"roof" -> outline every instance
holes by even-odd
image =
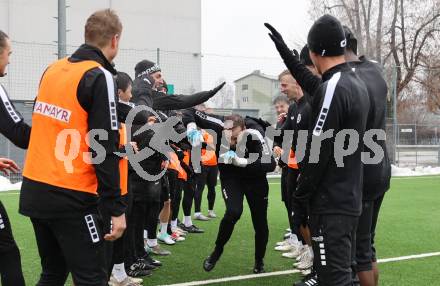
[[[279,79],[275,76],[267,75],[263,73],[259,70],[256,70],[251,73],[244,76],[234,81],[234,83],[242,80],[248,77],[253,75],[258,76],[262,78],[268,79],[271,80],[276,81]]]

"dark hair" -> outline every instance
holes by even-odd
[[[241,127],[243,130],[245,127],[245,122],[243,117],[237,114],[232,114],[224,117],[225,122],[226,121],[229,120],[233,122],[233,124],[232,128],[239,127]]]
[[[0,51],[2,51],[6,46],[6,40],[9,39],[8,35],[4,32],[1,30],[0,31]]]
[[[110,9],[106,9],[97,11],[90,16],[87,20],[85,27],[85,41],[87,44],[91,44],[100,48],[104,48],[113,37],[118,34],[120,35],[122,31],[122,25],[120,20],[116,12]]]
[[[130,85],[132,85],[132,81],[133,82],[131,78],[127,73],[123,72],[118,72],[116,76],[116,82],[117,88],[125,92]]]
[[[288,100],[287,96],[283,95],[278,95],[280,96],[275,97],[273,101],[273,105],[276,105],[278,103],[285,103],[289,104],[289,98]]]

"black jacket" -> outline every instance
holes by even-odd
[[[16,110],[14,106],[10,100],[6,90],[1,84],[0,87],[0,133],[10,140],[14,144],[18,147],[23,149],[27,149],[29,143],[31,127],[24,122],[23,118],[20,113]]]
[[[386,117],[386,107],[387,87],[380,68],[378,65],[370,61],[364,57],[360,57],[360,61],[348,63],[366,86],[370,102],[370,107],[366,130],[375,129],[379,129],[385,131]],[[363,200],[373,200],[379,197],[389,189],[391,174],[391,167],[385,141],[374,138],[373,141],[382,148],[384,155],[383,160],[377,164],[365,164],[363,174],[364,178],[363,193]],[[314,75],[301,63],[292,57],[286,64],[294,77],[305,91],[313,95],[320,85],[322,80]],[[366,153],[370,153],[369,157],[373,156],[372,151],[366,146],[364,146]]]
[[[292,137],[291,148],[294,152],[298,153],[297,150],[300,150],[304,153],[305,146],[298,146],[298,140],[300,131],[308,132],[309,128],[311,124],[311,107],[309,102],[310,98],[307,94],[303,94],[305,95],[295,103],[292,103],[289,107],[287,115],[283,125],[279,128],[281,131],[281,135],[274,138],[274,146],[282,147],[285,130],[291,130],[294,132]],[[298,162],[301,168],[304,162]],[[286,153],[285,160],[289,159],[288,158]]]
[[[359,62],[351,62],[350,64],[354,69],[355,73],[363,80],[367,88],[370,101],[370,107],[366,130],[377,129],[385,132],[386,123],[387,89],[387,85],[382,75],[379,65],[363,57],[361,57]],[[377,164],[364,164],[363,200],[374,200],[383,195],[390,188],[391,168],[385,140],[378,140],[375,138],[374,142],[380,146],[384,153],[383,159]],[[366,145],[364,152],[368,152],[370,157],[374,157],[374,153]]]
[[[364,135],[369,111],[369,102],[368,93],[364,83],[357,76],[348,64],[341,64],[330,69],[323,75],[322,82],[313,94],[312,115],[314,122],[311,127],[308,149],[307,163],[300,176],[295,197],[300,200],[310,201],[310,212],[316,214],[339,214],[359,216],[362,210],[362,191],[363,165],[361,161],[361,156],[363,149],[362,139]],[[343,158],[343,167],[337,166],[335,150],[335,138],[339,131],[350,129],[357,131],[360,140],[355,152]],[[318,135],[333,129],[333,136],[322,141],[320,149],[315,150],[310,148],[312,140],[316,140]],[[311,161],[311,156],[319,155],[316,163]],[[346,148],[347,140],[344,141],[344,148]],[[330,102],[329,106],[323,102]]]
[[[251,179],[257,177],[262,177],[266,178],[266,174],[273,171],[276,166],[275,160],[270,151],[264,139],[265,127],[252,118],[246,116],[245,121],[246,130],[253,133],[258,140],[249,135],[248,136],[245,147],[244,158],[249,158],[249,153],[254,153],[259,154],[258,159],[245,167],[238,167],[231,164],[224,164],[219,162],[218,166],[220,173],[220,178],[238,178],[240,179],[247,178]],[[193,121],[199,127],[208,131],[212,130],[215,134],[217,138],[216,147],[216,154],[218,158],[221,152],[222,139],[224,124],[224,116],[213,115],[191,109],[186,109],[183,114],[183,121],[186,126]],[[263,160],[264,158],[270,160]]]
[[[98,68],[94,68],[84,74],[78,86],[77,97],[81,106],[88,114],[88,129],[105,129],[108,133],[108,140],[100,140],[96,136],[95,140],[106,149],[106,159],[100,164],[94,165],[98,182],[97,196],[86,193],[70,190],[23,178],[20,201],[20,213],[34,218],[54,218],[75,216],[96,210],[98,204],[112,216],[118,216],[124,213],[126,206],[121,197],[119,170],[119,158],[115,153],[119,151],[119,130],[112,130],[111,126],[107,84],[104,73]],[[84,44],[68,59],[72,62],[78,62],[86,60],[96,61],[113,74],[117,73],[99,49]],[[117,93],[115,89],[115,102],[117,102],[116,95]]]

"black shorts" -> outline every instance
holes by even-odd
[[[168,177],[167,175],[164,175],[161,179],[162,188],[161,193],[161,202],[163,203],[167,202],[171,199],[170,190],[170,186],[169,182]]]
[[[287,172],[287,180],[288,192],[290,203],[290,208],[292,213],[294,225],[298,226],[307,226],[308,220],[308,215],[309,217],[307,206],[301,203],[295,199],[294,194],[296,190],[297,185],[297,181],[300,171],[296,169],[289,168]]]
[[[0,253],[4,253],[9,251],[14,248],[16,244],[13,237],[11,226],[6,210],[3,205],[1,201],[0,202]]]
[[[382,196],[375,200],[363,201],[363,208],[361,216],[360,215],[356,236],[356,272],[372,271],[372,263],[376,261],[376,251],[374,247],[375,229],[376,229],[378,217],[380,209],[384,196]]]
[[[326,215],[311,215],[309,223],[312,239],[312,244],[314,255],[314,268],[318,275],[319,285],[330,286],[352,286],[352,261],[354,256],[355,248],[354,243],[358,218],[353,216],[324,214]]]
[[[160,202],[161,200],[162,186],[161,181],[147,181],[134,175],[132,180],[130,180],[131,190],[133,190],[133,202]]]

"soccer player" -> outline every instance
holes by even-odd
[[[128,218],[130,214],[132,202],[132,195],[129,191],[128,180],[128,157],[124,157],[120,159],[119,165],[121,193],[127,205],[126,215],[127,219],[127,228],[122,237],[115,241],[113,245],[113,250],[111,268],[111,275],[109,283],[110,286],[137,286],[142,284],[143,279],[131,277],[127,275],[124,262],[126,253],[130,247],[134,247],[134,245],[129,243],[128,233],[129,227],[128,228],[129,222]],[[118,92],[118,103],[129,105],[129,101],[132,96],[131,92],[132,88],[132,80],[129,75],[123,72],[118,72],[115,80]],[[121,122],[119,127],[120,137],[120,152],[125,153],[127,148],[133,148],[134,153],[138,151],[136,143],[134,141],[127,145],[127,133],[125,124]],[[136,273],[140,276],[150,276],[152,271],[146,270],[142,273]]]
[[[277,114],[277,118],[276,129],[281,129],[284,124],[285,124],[290,103],[288,98],[284,95],[280,95],[273,100],[273,104],[275,108]],[[292,218],[289,203],[287,188],[287,177],[288,165],[283,162],[282,160],[278,160],[278,164],[281,169],[281,200],[285,205],[287,213],[289,224],[289,229],[292,222]],[[284,243],[286,246],[290,245],[290,236],[291,228],[288,234],[289,234],[289,238],[284,241],[276,246],[284,246]],[[276,151],[280,151],[274,143],[274,155],[280,158],[281,152]]]
[[[204,262],[203,266],[206,272],[213,270],[233,232],[235,225],[241,217],[243,210],[243,200],[246,196],[250,209],[255,232],[255,263],[253,272],[257,274],[264,272],[264,259],[269,233],[267,219],[268,195],[268,184],[266,175],[275,169],[276,163],[263,137],[265,130],[257,121],[248,117],[244,118],[238,115],[222,116],[209,115],[194,109],[185,110],[183,119],[187,127],[188,137],[193,146],[198,146],[202,140],[201,133],[197,127],[214,132],[217,136],[216,147],[216,154],[219,159],[219,168],[221,185],[223,196],[226,206],[226,211],[220,225],[214,250]],[[221,146],[224,140],[230,144],[229,150],[219,156]],[[254,155],[258,154],[257,158],[250,159],[250,154]],[[244,156],[240,158],[237,153],[241,154],[244,150]]]
[[[13,236],[10,222],[6,210],[0,200],[0,272],[1,284],[5,286],[20,286],[25,285],[22,270],[20,253]],[[24,122],[23,118],[11,102],[4,87],[0,84],[0,133],[13,142],[19,148],[27,149],[29,142],[31,128]],[[0,77],[6,76],[6,68],[9,63],[9,59],[12,52],[11,42],[7,34],[0,30]],[[9,172],[18,172],[19,168],[15,162],[9,159],[4,158],[0,158],[0,170],[6,174]]]
[[[321,146],[319,150],[309,148],[309,159],[313,157],[319,160],[308,160],[304,171],[300,176],[297,189],[295,193],[295,199],[310,207],[310,217],[309,222],[313,243],[314,259],[314,268],[317,273],[317,281],[319,285],[344,286],[354,284],[351,272],[354,242],[358,220],[362,210],[362,164],[361,157],[364,146],[355,143],[355,150],[349,155],[343,156],[342,165],[337,160],[338,155],[336,150],[344,149],[344,140],[348,145],[351,140],[350,135],[344,137],[342,143],[334,138],[340,131],[345,132],[350,129],[354,130],[356,134],[350,134],[363,139],[370,105],[367,90],[364,83],[358,78],[346,62],[344,56],[346,41],[344,31],[339,21],[331,15],[324,15],[314,23],[308,34],[308,46],[310,50],[310,56],[317,70],[322,76],[322,82],[317,82],[318,87],[314,90],[312,108],[312,114],[314,121],[311,130],[311,138],[308,146],[314,145],[313,141],[320,140]],[[271,33],[269,34],[285,63],[293,75],[304,89],[307,78],[299,72],[308,69],[292,53],[283,40],[281,35],[270,25],[266,24]]]
[[[118,53],[122,24],[114,11],[108,9],[95,12],[87,20],[85,27],[85,43],[76,50],[71,57],[58,60],[47,68],[41,80],[32,118],[32,130],[23,175],[19,212],[24,215],[30,217],[34,230],[42,267],[39,285],[64,285],[70,271],[75,285],[108,285],[108,276],[105,241],[113,241],[120,238],[125,229],[125,212],[126,206],[121,197],[119,169],[119,158],[115,153],[118,149],[119,142],[118,121],[116,115],[116,93],[113,77],[116,72],[111,63]],[[100,209],[111,215],[112,229],[107,234],[103,227],[110,229],[110,222],[104,221],[103,226],[98,211],[98,202]],[[105,151],[104,155],[87,146],[88,139],[94,139]],[[106,140],[87,133],[96,128],[106,133]],[[69,154],[74,156],[66,156],[65,148]],[[101,162],[89,163],[95,159]]]
[[[308,132],[311,112],[311,108],[309,102],[309,96],[304,93],[301,88],[288,70],[280,73],[281,89],[295,103],[290,105],[285,123],[281,128],[283,136],[275,137],[274,144],[274,152],[281,156],[283,152],[282,145],[284,138],[284,132],[290,130],[294,132],[290,146],[288,161],[289,168],[288,169],[287,179],[288,197],[290,210],[292,235],[288,244],[278,246],[277,250],[290,252],[283,254],[283,257],[292,258],[297,258],[299,262],[294,265],[301,270],[307,270],[311,268],[313,263],[313,254],[307,229],[307,208],[303,208],[294,198],[294,194],[297,186],[297,179],[305,165],[298,163],[296,159],[295,152],[298,146],[300,132]]]
[[[201,159],[202,168],[201,173],[196,175],[196,189],[194,198],[195,210],[194,218],[197,220],[206,221],[212,218],[216,218],[216,215],[214,211],[214,207],[216,196],[215,187],[216,189],[217,181],[218,170],[217,163],[217,159],[213,146],[212,149],[208,148],[202,148]],[[207,198],[208,200],[208,214],[206,218],[201,212],[202,197],[205,186],[207,186],[208,190]],[[202,130],[202,135],[206,144],[214,144],[212,136],[206,131]]]
[[[374,141],[383,151],[383,157],[377,164],[364,164],[364,170],[362,206],[362,214],[359,219],[359,223],[356,236],[356,268],[359,278],[361,286],[378,286],[379,272],[377,267],[376,254],[374,243],[376,227],[380,209],[385,193],[390,187],[391,169],[385,142],[385,137],[382,138],[378,138]],[[344,26],[345,34],[347,41],[347,46],[345,56],[347,61],[351,65],[355,72],[364,82],[367,88],[370,101],[370,108],[367,125],[367,130],[371,130],[382,131],[385,135],[387,88],[386,82],[383,77],[381,69],[377,63],[369,60],[365,56],[357,57],[357,40],[349,28]],[[374,152],[365,145],[365,150],[370,158],[374,158]]]

